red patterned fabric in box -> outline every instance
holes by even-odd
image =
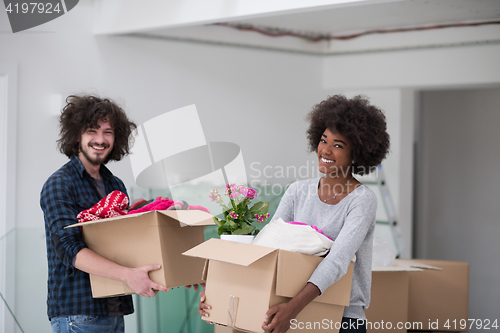
[[[79,213],[77,217],[78,222],[85,222],[99,220],[104,218],[108,218],[127,214],[127,212],[129,201],[127,196],[123,192],[117,191],[113,191],[105,197],[92,207]]]

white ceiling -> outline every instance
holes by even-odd
[[[457,23],[471,21],[500,20],[500,0],[408,0],[410,1],[370,4],[310,12],[299,13],[246,20],[242,22],[258,25],[281,28],[298,31],[306,31],[339,35],[359,31],[379,29],[410,27],[425,25],[449,23]]]
[[[339,8],[315,10],[304,10],[287,14],[271,15],[229,22],[247,24],[257,28],[276,28],[296,33],[328,34],[334,36],[342,36],[381,29],[394,29],[422,27],[440,25],[500,21],[500,0],[405,0],[363,4],[353,4]],[[327,41],[312,43],[296,37],[269,37],[254,31],[243,31],[223,26],[205,25],[171,28],[160,28],[135,34],[145,37],[186,40],[198,42],[204,42],[319,54],[327,54],[370,51],[388,49],[461,45],[473,43],[500,43],[500,23],[475,27],[461,27],[433,30],[376,34],[371,34],[346,41]]]

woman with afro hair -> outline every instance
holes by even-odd
[[[366,332],[365,311],[370,301],[372,252],[377,202],[376,196],[367,186],[360,183],[354,176],[367,174],[375,170],[386,156],[389,149],[389,136],[386,130],[385,116],[380,109],[370,104],[367,99],[360,96],[349,99],[341,95],[333,95],[315,106],[306,118],[311,122],[307,133],[310,151],[316,152],[322,177],[293,183],[286,191],[274,216],[283,220],[302,222],[315,226],[334,241],[330,251],[318,266],[301,292],[287,303],[281,303],[269,309],[265,316],[266,321],[262,327],[265,331],[276,333],[286,332],[290,328],[291,322],[307,304],[320,295],[331,285],[339,280],[346,273],[352,258],[356,256],[354,265],[350,304],[344,311],[340,332]]]
[[[262,327],[266,332],[283,333],[289,329],[297,316],[307,305],[345,274],[352,259],[357,256],[354,264],[350,303],[344,310],[340,333],[366,332],[366,317],[364,311],[370,304],[372,250],[377,202],[376,196],[367,186],[362,184],[356,179],[354,175],[365,175],[375,170],[389,152],[389,136],[386,130],[385,116],[380,109],[370,104],[367,99],[360,96],[349,99],[341,95],[333,95],[315,106],[306,118],[311,122],[307,134],[310,150],[317,153],[319,171],[324,174],[323,177],[295,182],[286,190],[273,219],[281,218],[285,221],[296,221],[315,226],[334,241],[330,251],[317,267],[301,292],[287,303],[278,304],[270,308],[265,315]],[[198,314],[208,317],[208,313],[203,310],[212,308],[205,301],[205,294],[201,292]]]

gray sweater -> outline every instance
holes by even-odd
[[[329,253],[318,266],[308,281],[319,287],[321,294],[332,284],[339,280],[347,271],[351,259],[356,255],[356,261],[354,265],[353,278],[350,300],[350,306],[345,308],[343,317],[366,319],[364,309],[368,308],[370,301],[372,252],[377,202],[376,196],[367,186],[363,185],[357,188],[335,205],[330,205],[321,201],[318,196],[319,178],[295,182],[286,191],[273,218],[281,218],[286,221],[294,221],[301,222],[316,226],[326,235],[333,239],[334,243]]]

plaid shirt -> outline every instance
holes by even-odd
[[[91,177],[77,156],[73,156],[70,161],[53,174],[43,186],[40,197],[40,204],[44,214],[46,234],[48,269],[48,287],[47,310],[49,319],[60,316],[79,315],[108,315],[107,299],[94,299],[91,294],[90,280],[88,274],[74,267],[76,256],[81,249],[86,248],[80,228],[62,228],[77,222],[76,217],[78,213],[95,205],[101,198]],[[126,189],[122,181],[111,173],[105,166],[101,165],[100,172],[107,193],[117,190],[127,194]],[[121,302],[120,307],[124,314],[129,314],[133,312],[132,296],[124,296],[119,298]]]

